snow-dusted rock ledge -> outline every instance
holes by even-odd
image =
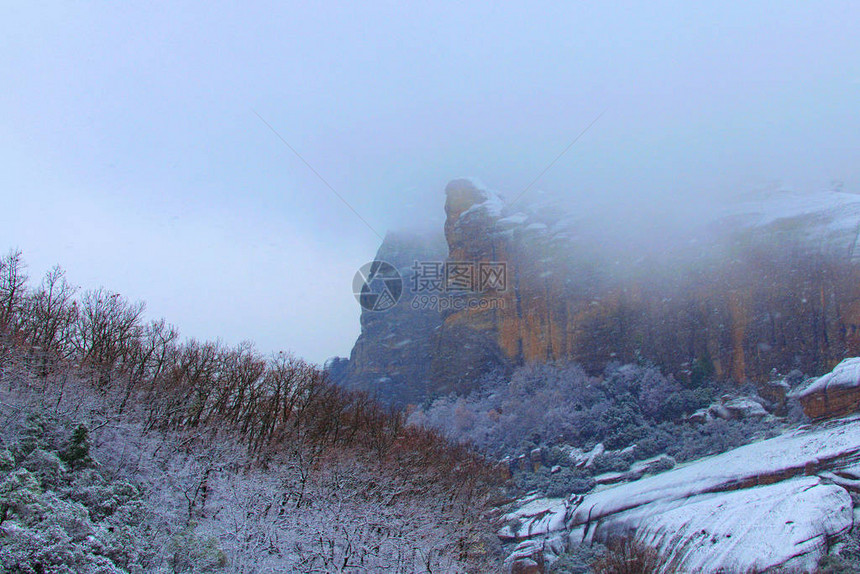
[[[860,358],[849,358],[842,361],[829,373],[817,379],[809,385],[796,391],[791,395],[800,400],[805,414],[813,419],[819,419],[837,416],[844,416],[860,410]]]
[[[850,492],[860,489],[860,417],[854,416],[796,429],[783,435],[690,463],[634,482],[602,487],[584,496],[572,496],[568,499],[534,499],[505,518],[518,527],[505,530],[509,540],[519,540],[521,546],[542,542],[547,559],[552,562],[563,538],[565,545],[606,541],[618,536],[631,535],[661,551],[679,571],[705,573],[758,571],[781,565],[801,571],[812,570],[827,550],[827,541],[853,527],[854,514]]]

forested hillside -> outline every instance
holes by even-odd
[[[165,320],[145,320],[144,306],[105,289],[80,293],[57,267],[37,285],[30,284],[20,252],[10,252],[0,263],[0,568],[4,572],[355,572],[482,572],[496,569],[498,543],[482,515],[498,481],[490,465],[467,448],[452,445],[435,432],[404,424],[404,416],[384,409],[364,395],[330,384],[323,370],[285,353],[264,357],[248,342],[231,348],[217,341],[184,340]]]

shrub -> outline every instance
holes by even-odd
[[[672,459],[667,457],[668,458],[662,458],[658,460],[651,464],[648,470],[649,473],[654,474],[667,471],[672,469],[675,465]]]
[[[815,574],[846,574],[860,572],[860,531],[855,528],[844,537],[831,547],[831,553],[824,556],[818,565]]]
[[[589,377],[574,363],[529,364],[516,368],[508,380],[497,372],[484,378],[481,390],[464,397],[451,396],[438,398],[425,411],[415,410],[409,423],[437,428],[451,439],[467,442],[498,457],[526,452],[537,446],[544,448],[545,464],[565,466],[572,464],[563,449],[551,447],[564,444],[586,448],[601,441],[608,450],[618,451],[635,444],[634,458],[643,459],[667,453],[680,462],[723,452],[775,432],[783,424],[769,420],[711,421],[701,425],[684,422],[684,416],[712,402],[726,390],[711,380],[705,380],[697,389],[684,388],[671,377],[666,377],[653,365],[609,364],[601,377]],[[620,459],[610,457],[597,463],[593,472],[624,471],[634,459],[626,456]],[[534,489],[546,491],[543,478],[526,479]]]
[[[592,469],[595,474],[606,472],[622,472],[628,470],[633,462],[633,457],[630,453],[608,452],[595,458],[592,464]]]
[[[667,569],[666,560],[654,549],[644,545],[631,538],[627,538],[610,544],[607,553],[593,564],[594,571],[600,574],[653,574],[659,572],[666,574],[674,571],[674,569]]]
[[[551,475],[549,484],[545,491],[548,497],[565,497],[574,494],[582,494],[592,489],[595,485],[595,481],[585,473],[577,469],[563,468],[560,472]]]
[[[580,494],[590,491],[595,485],[594,480],[584,471],[572,468],[565,468],[552,475],[547,468],[542,468],[535,472],[519,472],[514,475],[514,481],[519,489],[524,492],[531,492],[536,491],[545,496],[552,498],[566,497],[572,494]]]
[[[59,484],[60,478],[66,471],[65,465],[55,453],[50,452],[40,449],[35,449],[23,462],[23,467],[34,474],[40,481],[43,485],[55,486]]]
[[[7,449],[2,449],[0,452],[0,471],[8,471],[13,469],[15,465],[15,462],[11,452]]]
[[[860,561],[847,558],[837,555],[826,555],[820,562],[814,574],[854,574],[860,571]]]
[[[174,572],[212,572],[224,568],[227,564],[227,558],[214,537],[199,537],[191,528],[174,536],[167,550],[171,554],[170,565]]]
[[[592,565],[604,557],[607,551],[606,547],[598,543],[591,545],[581,544],[573,545],[553,563],[549,569],[549,573],[554,574],[589,574],[593,572]]]
[[[84,425],[80,423],[74,431],[71,440],[66,449],[59,454],[60,458],[73,469],[81,468],[92,464],[92,460],[89,453],[90,449],[88,434],[88,428]]]

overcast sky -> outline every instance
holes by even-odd
[[[717,193],[739,193],[778,181],[797,190],[819,190],[840,179],[846,191],[860,192],[860,2],[733,2],[533,2],[515,3],[319,2],[234,3],[214,2],[8,2],[0,12],[0,249],[21,247],[34,277],[59,262],[82,288],[106,287],[147,303],[150,317],[164,316],[189,337],[255,340],[262,351],[288,349],[314,361],[348,353],[359,330],[359,308],[350,291],[354,271],[373,256],[387,229],[442,224],[445,182],[459,176],[476,176],[510,197],[518,194],[603,110],[601,118],[535,186],[567,195],[572,209],[590,202],[618,205],[646,202],[659,210]],[[368,221],[371,231],[255,115],[261,116]]]

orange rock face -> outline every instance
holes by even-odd
[[[851,414],[860,410],[860,388],[853,388],[849,389],[837,389],[829,392],[825,391],[801,399],[801,404],[805,414],[813,420],[845,416]]]
[[[497,198],[466,180],[454,180],[447,188],[445,235],[449,246],[449,261],[505,262],[508,288],[471,294],[466,298],[497,301],[491,308],[471,308],[443,313],[443,334],[469,332],[500,352],[511,363],[565,359],[577,360],[594,372],[610,361],[652,360],[679,377],[693,379],[712,375],[737,381],[766,381],[774,369],[785,373],[795,367],[810,373],[826,371],[846,355],[859,352],[860,326],[860,279],[854,266],[831,261],[823,253],[808,261],[781,253],[782,244],[763,234],[727,241],[732,259],[673,267],[670,253],[664,261],[646,261],[639,270],[619,277],[607,272],[610,262],[589,262],[588,246],[552,234],[555,214],[512,215],[501,208]]]

